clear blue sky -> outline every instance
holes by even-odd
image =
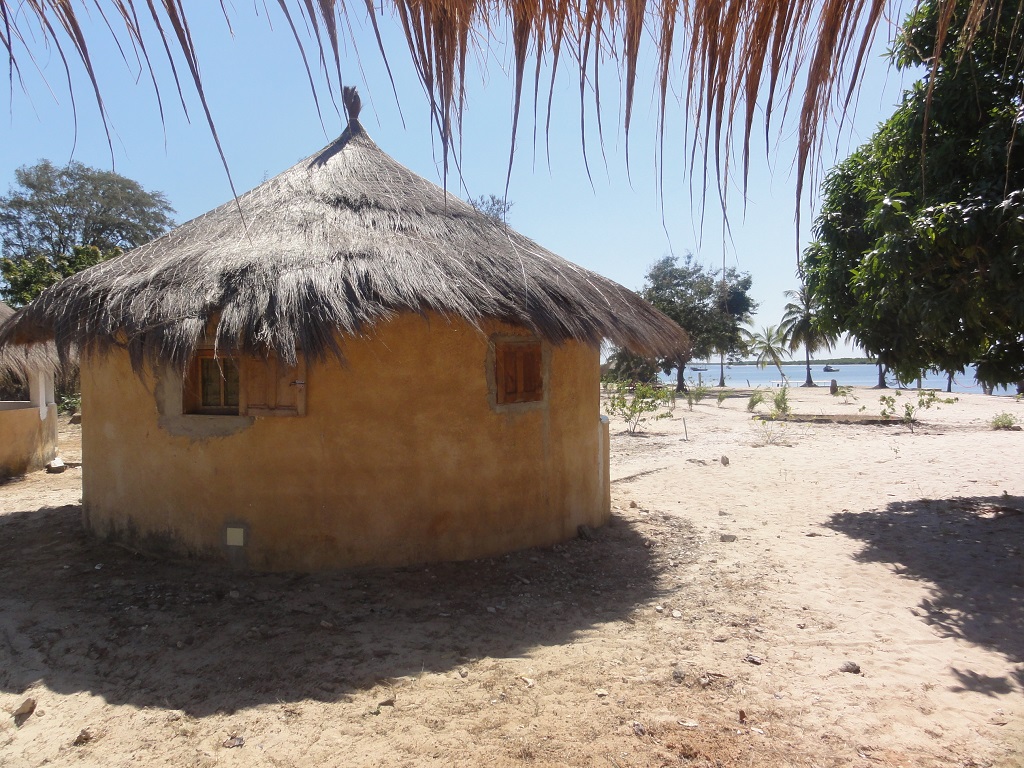
[[[771,148],[755,141],[746,206],[736,178],[729,201],[730,234],[725,236],[716,192],[709,191],[702,222],[700,182],[687,179],[687,117],[678,105],[669,114],[664,196],[661,200],[655,167],[656,117],[653,82],[654,59],[648,55],[642,62],[627,168],[620,113],[621,96],[617,74],[609,69],[602,82],[603,154],[596,132],[592,98],[588,103],[590,179],[582,157],[577,73],[561,63],[547,155],[542,118],[533,142],[532,94],[525,98],[518,149],[508,192],[511,225],[562,256],[637,290],[648,267],[663,254],[693,252],[701,262],[720,267],[722,263],[753,274],[753,294],[760,304],[755,326],[778,323],[785,303],[784,290],[794,288],[797,253],[807,241],[813,197],[805,202],[799,242],[795,228],[794,133],[792,123],[771,136]],[[15,83],[0,136],[0,190],[11,184],[15,168],[46,158],[58,164],[73,158],[88,165],[113,169],[167,195],[181,223],[231,199],[230,187],[190,81],[182,80],[191,122],[185,118],[161,47],[151,39],[151,54],[163,95],[163,123],[146,70],[128,66],[95,19],[87,24],[114,143],[113,158],[87,77],[77,67],[74,76],[77,117],[75,121],[59,56],[42,48],[33,49],[37,61],[21,60],[26,92]],[[190,18],[209,100],[237,190],[243,192],[324,146],[341,132],[344,123],[323,90],[319,117],[294,41],[279,12],[257,16],[248,3],[232,14],[233,38],[216,3],[202,3]],[[346,83],[357,85],[363,98],[362,122],[380,147],[417,173],[442,184],[439,143],[431,131],[426,98],[416,78],[397,23],[385,22],[382,28],[399,95],[396,101],[371,32],[356,25],[359,60],[349,44],[343,67]],[[460,159],[462,179],[453,169],[447,186],[462,196],[504,192],[511,132],[511,54],[495,45],[472,64]],[[881,59],[882,40],[869,67],[853,120],[820,163],[826,168],[866,138],[898,100],[901,82]]]

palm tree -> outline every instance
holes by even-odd
[[[816,323],[817,302],[805,284],[795,291],[791,290],[785,291],[785,296],[793,300],[786,304],[783,317],[779,327],[790,352],[795,352],[801,345],[805,348],[806,378],[803,387],[812,387],[816,386],[812,378],[810,360],[811,355],[821,349],[830,350],[836,342],[837,336],[821,330]]]
[[[785,378],[782,368],[783,357],[789,355],[786,345],[786,338],[779,327],[773,325],[765,327],[762,331],[755,333],[747,332],[749,339],[748,345],[755,358],[757,364],[760,368],[764,368],[769,364],[775,365],[781,376]]]

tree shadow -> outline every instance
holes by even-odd
[[[866,543],[857,559],[864,562],[892,563],[901,576],[931,583],[931,595],[922,601],[917,615],[944,636],[963,639],[1001,653],[1014,664],[1024,664],[1024,497],[1000,496],[893,502],[881,511],[836,513],[826,526]],[[994,694],[1009,691],[1010,678],[987,678],[970,671],[955,671],[963,689]],[[1011,674],[1024,688],[1024,665]]]
[[[971,670],[961,670],[954,667],[950,670],[957,679],[959,684],[954,686],[950,689],[954,692],[974,692],[993,697],[1014,692],[1014,687],[1010,679],[1004,676],[1002,677],[982,675]]]
[[[92,537],[80,525],[80,505],[0,514],[0,539],[5,543],[0,578],[0,690],[19,694],[38,682],[59,693],[92,692],[112,703],[183,710],[193,716],[233,711],[266,703],[342,699],[398,677],[451,672],[478,658],[522,656],[538,645],[566,644],[598,623],[631,620],[637,606],[661,595],[660,569],[640,529],[644,524],[617,517],[590,537],[489,559],[412,568],[309,574],[256,574],[232,572],[217,563],[156,561]],[[691,533],[681,520],[670,537]]]

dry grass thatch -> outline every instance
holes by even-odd
[[[605,0],[596,3],[567,0],[392,0],[359,6],[368,13],[381,53],[385,53],[377,19],[394,14],[399,18],[412,59],[430,99],[433,121],[442,141],[446,166],[461,120],[467,59],[473,46],[488,46],[507,31],[514,60],[514,102],[513,150],[525,78],[532,61],[534,88],[540,93],[542,62],[550,64],[549,105],[554,93],[555,74],[564,62],[579,72],[581,100],[589,90],[600,103],[600,64],[609,59],[617,62],[624,91],[623,122],[628,137],[641,47],[648,44],[658,60],[655,82],[661,132],[668,94],[677,89],[698,126],[691,138],[695,160],[700,150],[714,153],[710,166],[727,175],[734,127],[741,133],[745,178],[749,140],[757,112],[762,110],[766,124],[793,99],[799,106],[798,186],[802,181],[832,105],[848,106],[874,35],[886,16],[906,9],[896,0]],[[184,79],[195,87],[215,139],[219,143],[207,103],[186,12],[179,2],[139,3],[134,0],[95,0],[95,6],[129,62],[132,50],[160,94],[146,43],[156,44],[169,59],[179,93]],[[52,46],[66,63],[71,50],[82,61],[101,107],[100,87],[88,47],[111,42],[89,38],[72,3],[65,0],[0,1],[0,42],[5,46],[13,78],[18,78],[20,60],[33,58],[37,46]],[[318,60],[332,90],[342,82],[341,53],[346,28],[354,47],[359,48],[349,21],[354,10],[340,0],[281,0],[278,4],[313,82],[310,60]],[[968,46],[989,9],[1000,6],[1005,0],[963,0],[934,0],[941,8],[934,62],[957,10],[964,14],[962,39]],[[1024,19],[1024,0],[1006,0],[1015,4]],[[1022,62],[1008,61],[1008,67],[1018,72]]]
[[[183,225],[152,242],[75,275],[51,287],[19,314],[0,338],[23,343],[53,338],[62,354],[77,347],[126,345],[137,365],[147,358],[183,366],[194,352],[211,318],[217,320],[217,346],[259,356],[271,351],[292,362],[298,348],[315,357],[340,353],[337,335],[357,335],[401,312],[435,312],[475,322],[488,317],[524,326],[556,344],[572,338],[596,345],[606,338],[642,353],[672,353],[687,346],[686,333],[630,290],[559,257],[406,169],[377,147],[355,117],[338,141],[238,198]],[[358,111],[354,89],[346,89],[350,114]]]
[[[27,345],[0,344],[0,383],[11,380],[27,381],[29,375],[32,371],[41,370],[55,373],[59,369],[58,357],[54,345],[47,343]],[[2,336],[7,322],[16,312],[6,304],[0,301],[0,336]]]

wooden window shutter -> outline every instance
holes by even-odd
[[[305,415],[305,386],[306,368],[304,355],[300,353],[296,366],[290,366],[279,360],[275,360],[272,372],[273,376],[268,378],[268,388],[273,399],[273,409],[276,415]]]
[[[524,346],[521,353],[521,363],[522,377],[521,395],[523,401],[534,401],[541,400],[543,396],[542,360],[540,343],[533,345]]]
[[[244,413],[248,415],[271,416],[298,416],[305,415],[306,407],[306,363],[304,355],[300,351],[297,365],[289,366],[274,356],[267,359],[249,358],[245,360]]]
[[[247,358],[243,363],[244,397],[244,404],[243,413],[248,414],[272,408],[267,381],[269,374],[268,365],[269,361]]]
[[[515,341],[496,341],[495,346],[495,383],[497,404],[508,404],[539,401],[543,399],[542,347],[539,340],[527,341],[513,340]]]

